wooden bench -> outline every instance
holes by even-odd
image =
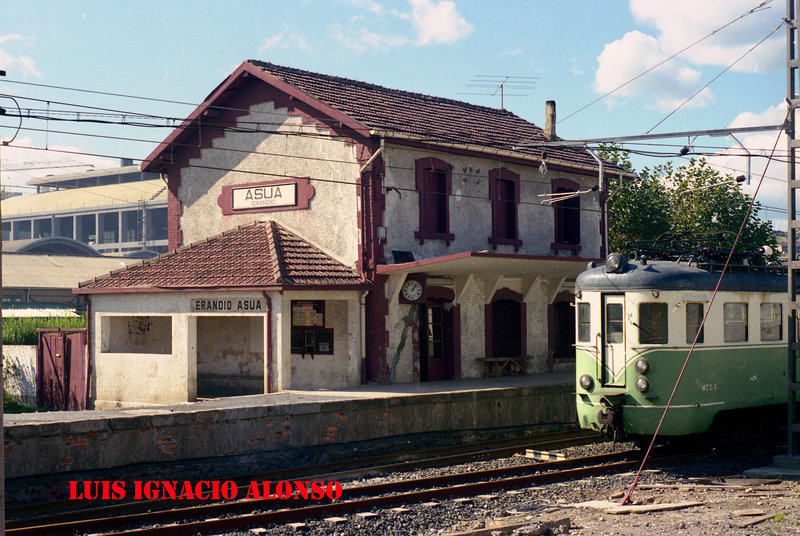
[[[526,356],[519,356],[517,357],[501,357],[479,358],[478,361],[484,362],[484,373],[485,377],[498,377],[504,375],[526,375]]]

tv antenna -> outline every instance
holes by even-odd
[[[525,91],[532,90],[538,77],[517,76],[505,75],[485,75],[477,74],[465,87],[485,89],[487,91],[479,92],[466,92],[458,94],[470,95],[495,96],[499,93],[501,101],[500,109],[504,110],[504,100],[505,96],[528,96],[528,93],[506,93],[506,89],[512,90]]]

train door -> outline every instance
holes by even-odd
[[[624,295],[616,294],[602,294],[602,312],[603,316],[601,342],[602,351],[601,366],[599,377],[604,386],[625,386],[625,365],[626,361],[625,344],[625,312]]]

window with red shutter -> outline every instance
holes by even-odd
[[[416,160],[416,186],[419,197],[419,229],[415,234],[422,244],[427,239],[443,239],[447,245],[455,238],[449,228],[449,199],[452,188],[452,165],[433,157]]]

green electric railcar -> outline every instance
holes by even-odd
[[[579,426],[600,431],[619,439],[648,440],[655,432],[694,340],[696,345],[659,432],[660,438],[667,439],[711,432],[718,425],[733,421],[753,429],[779,416],[787,401],[788,322],[787,279],[784,270],[769,266],[742,265],[728,269],[711,304],[721,271],[694,261],[695,257],[671,261],[630,260],[619,254],[611,254],[605,264],[585,270],[576,280],[576,401]]]

